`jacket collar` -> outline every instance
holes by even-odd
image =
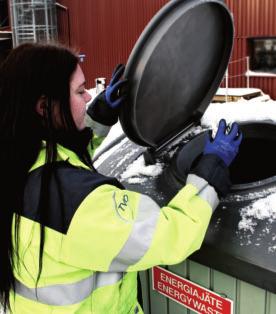
[[[76,153],[60,144],[57,144],[57,161],[65,161],[76,167],[79,167],[91,170],[86,164],[82,162]],[[46,156],[46,143],[43,139],[41,149],[40,151],[37,159],[33,166],[31,167],[30,172],[35,169],[45,164]]]

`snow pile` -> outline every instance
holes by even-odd
[[[120,179],[132,184],[145,183],[143,182],[147,181],[147,177],[155,177],[161,174],[163,170],[163,164],[159,163],[157,163],[153,165],[145,165],[144,157],[140,155],[140,157],[127,167],[127,169],[121,175]]]
[[[258,200],[248,206],[244,208],[242,208],[240,213],[242,218],[238,225],[238,229],[240,230],[249,231],[254,234],[254,228],[257,224],[257,219],[262,220],[266,219],[270,222],[271,222],[276,219],[276,193],[268,196],[264,198]]]
[[[208,127],[216,129],[220,119],[223,118],[229,123],[235,122],[254,121],[262,121],[269,122],[276,125],[276,101],[271,100],[265,101],[258,99],[253,98],[249,100],[241,99],[237,102],[219,103],[214,103],[210,104],[202,118],[201,121],[202,126]],[[262,99],[266,99],[266,96],[262,96],[261,95]]]

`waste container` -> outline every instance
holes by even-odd
[[[190,168],[202,152],[207,130],[200,125],[200,119],[215,93],[224,75],[231,52],[233,40],[233,27],[232,16],[223,2],[218,0],[174,0],[165,5],[150,22],[138,40],[128,60],[125,74],[130,82],[130,92],[119,119],[128,138],[121,138],[112,149],[112,155],[107,151],[102,152],[98,170],[106,175],[115,176],[129,189],[148,194],[161,206],[167,203],[182,185]],[[276,142],[276,126],[265,122],[248,122],[241,125],[244,139],[241,145],[239,156],[229,168],[233,185],[229,194],[224,198],[213,216],[202,247],[186,261],[178,265],[160,268],[141,273],[143,292],[143,304],[145,313],[172,314],[184,313],[229,314],[271,314],[276,312],[276,228],[273,214],[258,222],[250,221],[246,215],[242,218],[242,211],[257,201],[276,192],[275,161],[275,153],[271,148]],[[158,176],[145,175],[127,180],[124,172],[142,158],[149,164],[162,165]],[[158,272],[164,272],[163,279],[168,277],[166,288],[164,280],[160,285],[152,275],[155,270],[155,277]],[[243,218],[243,224],[249,228],[238,228]],[[174,290],[176,284],[181,291]],[[224,301],[228,307],[223,308]]]

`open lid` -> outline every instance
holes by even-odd
[[[229,11],[221,0],[172,0],[159,11],[153,18],[142,33],[134,47],[126,65],[125,76],[129,81],[129,89],[128,98],[121,111],[120,120],[125,133],[131,140],[140,145],[153,147],[157,147],[178,133],[191,123],[199,120],[218,89],[227,67],[232,49],[233,39],[233,21]]]

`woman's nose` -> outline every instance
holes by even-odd
[[[85,99],[86,103],[90,101],[92,98],[92,96],[86,91],[85,95]]]

